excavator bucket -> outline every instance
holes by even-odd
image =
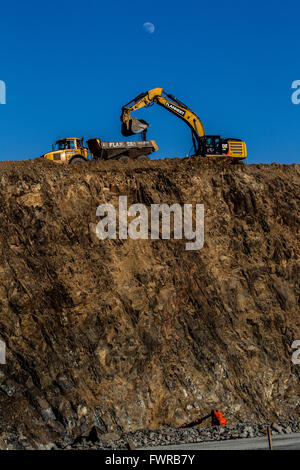
[[[122,124],[122,134],[127,137],[136,134],[140,133],[146,130],[149,126],[147,122],[142,119],[138,120],[137,118],[130,118],[128,122]]]

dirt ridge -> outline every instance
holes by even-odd
[[[7,162],[0,164],[0,338],[7,344],[7,365],[0,365],[0,442],[15,436],[42,443],[59,442],[64,446],[81,436],[88,436],[94,425],[104,433],[120,433],[179,425],[215,407],[221,408],[232,424],[240,422],[287,421],[300,414],[300,368],[291,361],[293,340],[300,339],[300,284],[299,235],[300,165],[218,165],[195,158],[126,163],[93,163],[74,168],[43,161]],[[129,203],[203,203],[205,207],[205,245],[198,253],[185,251],[185,240],[98,240],[95,233],[97,205],[108,202],[117,205],[119,195],[127,195]]]

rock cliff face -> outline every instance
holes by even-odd
[[[300,240],[299,236],[300,166],[264,165],[213,166],[196,159],[153,162],[95,163],[73,167],[40,161],[0,164],[0,338],[7,346],[7,365],[0,365],[0,443],[13,438],[41,443],[54,442],[66,443],[88,434],[95,425],[104,433],[179,425],[216,407],[221,409],[231,424],[243,421],[287,420],[300,415],[300,366],[292,363],[292,342],[300,338]],[[128,196],[128,203],[205,204],[205,243],[200,251],[185,251],[186,240],[99,240],[95,235],[97,205],[104,203],[118,204],[119,195]]]

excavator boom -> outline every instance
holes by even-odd
[[[150,125],[144,120],[140,120],[131,117],[131,113],[146,106],[156,103],[176,115],[189,125],[192,131],[199,138],[205,135],[204,127],[199,117],[189,108],[175,97],[173,95],[165,93],[162,88],[155,88],[145,93],[142,93],[122,108],[122,113],[121,117],[122,125],[122,134],[126,136],[132,135],[146,130]]]

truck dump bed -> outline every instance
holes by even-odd
[[[97,138],[92,138],[87,141],[88,147],[94,158],[94,159],[109,160],[128,159],[126,158],[135,159],[144,158],[148,155],[158,150],[158,146],[154,140],[144,141],[124,141],[114,142],[102,141]]]

